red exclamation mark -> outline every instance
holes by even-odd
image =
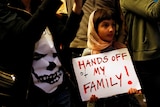
[[[126,66],[124,66],[127,76],[129,76],[129,74],[128,70]],[[131,79],[130,81],[129,79],[128,84],[131,85],[132,83]]]

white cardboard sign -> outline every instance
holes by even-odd
[[[73,65],[74,70],[78,84],[79,89],[82,100],[82,101],[86,101],[90,99],[91,95],[95,94],[98,98],[103,98],[108,97],[119,94],[126,93],[127,93],[130,88],[134,88],[141,89],[140,83],[136,73],[133,65],[132,60],[129,53],[127,48],[121,48],[123,49],[119,49],[103,53],[74,58],[72,59]]]

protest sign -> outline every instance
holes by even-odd
[[[86,101],[90,99],[91,95],[95,94],[98,98],[103,98],[108,97],[119,94],[127,93],[130,88],[142,89],[141,88],[140,83],[136,73],[133,65],[132,60],[129,53],[127,48],[121,48],[123,49],[119,49],[103,53],[91,55],[80,57],[74,58],[72,59],[73,65],[74,70],[78,84],[79,89],[82,100],[82,101]]]

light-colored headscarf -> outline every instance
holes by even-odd
[[[93,11],[90,16],[89,19],[88,26],[88,30],[87,35],[88,39],[87,43],[88,49],[89,47],[92,51],[91,54],[95,54],[100,53],[100,51],[108,47],[113,43],[111,42],[107,42],[102,40],[98,35],[96,31],[94,26],[93,19],[95,11]]]

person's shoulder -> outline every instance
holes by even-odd
[[[83,56],[91,55],[91,49],[89,48],[85,48],[82,53],[82,57]]]
[[[126,45],[120,42],[116,41],[113,42],[113,47],[116,49],[124,48],[128,47]]]

